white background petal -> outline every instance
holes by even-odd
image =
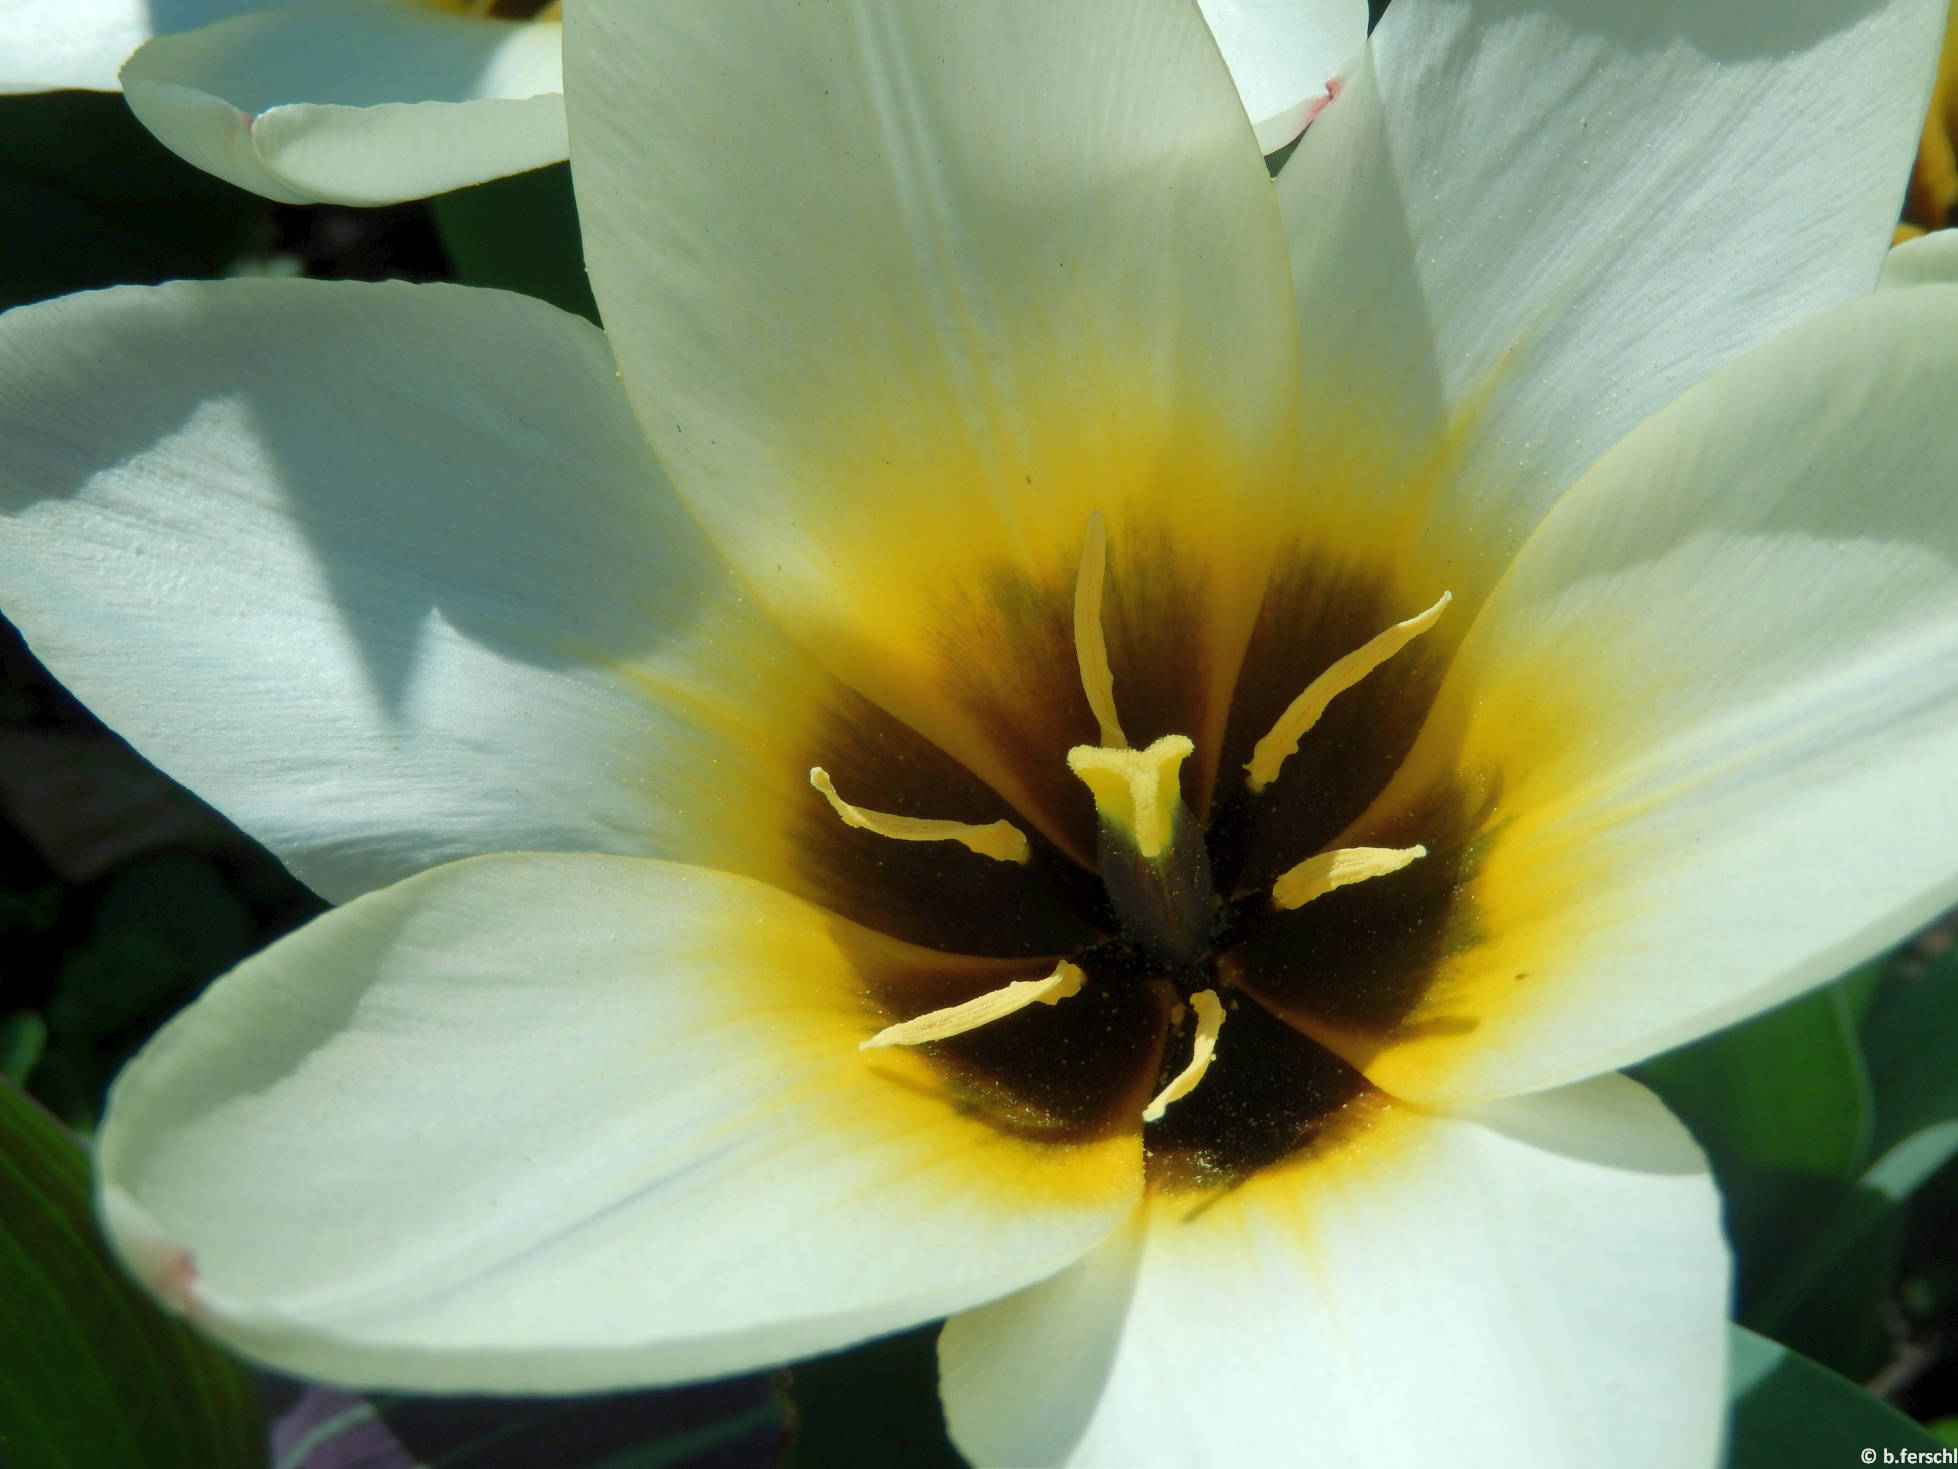
[[[335,910],[238,968],[165,1028],[116,1082],[97,1147],[105,1220],[136,1271],[225,1340],[302,1376],[415,1390],[568,1391],[721,1375],[824,1350],[995,1297],[1063,1267],[1133,1210],[1142,1177],[1134,1133],[1071,1146],[1025,1142],[974,1116],[913,1053],[856,1049],[876,1023],[853,964],[898,948],[753,881],[634,859],[531,855],[453,864]]]
[[[1627,430],[1694,382],[1799,319],[1871,289],[1884,255],[1921,122],[1943,7],[1937,0],[1791,0],[1771,5],[1555,0],[1501,6],[1461,0],[1395,0],[1371,40],[1379,92],[1353,87],[1309,131],[1278,180],[1292,235],[1303,341],[1308,460],[1327,459],[1356,432],[1432,434],[1420,448],[1447,462],[1457,503],[1431,529],[1460,544],[1437,549],[1487,573],[1566,486]]]
[[[0,0],[0,93],[76,88],[106,91],[118,90],[117,71],[133,49],[153,35],[198,26],[228,16],[307,0],[55,0]]]
[[[1958,283],[1958,229],[1945,229],[1906,241],[1893,247],[1886,257],[1879,284],[1882,289],[1931,283]]]
[[[1731,367],[1634,432],[1575,487],[1530,540],[1469,635],[1420,740],[1381,809],[1405,800],[1442,766],[1495,793],[1487,848],[1465,895],[1480,938],[1446,961],[1404,1040],[1361,1065],[1394,1094],[1432,1100],[1532,1089],[1627,1064],[1735,1020],[1844,971],[1958,900],[1958,448],[1958,286],[1880,292],[1796,330]]]
[[[1369,9],[1364,0],[1198,0],[1216,39],[1256,132],[1261,151],[1269,154],[1297,137],[1327,95],[1327,84],[1365,45]]]
[[[663,482],[629,415],[602,336],[586,323],[523,297],[440,286],[228,281],[78,296],[12,313],[0,322],[0,598],[37,653],[109,725],[275,850],[303,880],[336,901],[445,859],[499,849],[574,849],[704,857],[687,833],[728,826],[724,778],[755,786],[713,712],[732,707],[749,726],[794,703],[782,638],[752,614]]]
[[[128,61],[121,79],[132,111],[169,148],[212,174],[275,200],[375,205],[416,198],[559,161],[566,155],[558,24],[490,21],[387,0],[346,0],[241,16],[191,32],[153,40]]]
[[[1325,1162],[1268,1173],[1214,1199],[1151,1200],[1146,1229],[1129,1229],[1052,1281],[949,1321],[940,1347],[943,1390],[954,1440],[980,1466],[1351,1466],[1355,1469],[1515,1469],[1712,1469],[1720,1437],[1728,1266],[1716,1192],[1686,1131],[1647,1093],[1619,1077],[1453,1115],[1394,1114]]]

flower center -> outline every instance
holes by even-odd
[[[1318,852],[1286,868],[1265,890],[1228,902],[1220,899],[1213,877],[1210,836],[1182,797],[1181,770],[1196,744],[1184,733],[1166,733],[1141,750],[1130,746],[1119,718],[1102,620],[1107,535],[1099,512],[1089,520],[1073,592],[1073,642],[1081,684],[1102,740],[1069,748],[1065,760],[1093,797],[1097,820],[1096,863],[1115,935],[1078,950],[1042,977],[1020,979],[891,1024],[860,1044],[867,1050],[896,1045],[936,1046],[1003,1023],[1036,1005],[1056,1007],[1088,990],[1139,986],[1165,1005],[1167,1036],[1153,1094],[1140,1111],[1144,1124],[1161,1124],[1171,1105],[1193,1094],[1217,1061],[1226,1017],[1245,1008],[1218,995],[1237,989],[1235,947],[1260,916],[1290,912],[1340,889],[1399,872],[1428,854],[1426,845],[1337,847]],[[1262,796],[1336,697],[1354,688],[1435,624],[1451,599],[1446,592],[1425,611],[1391,626],[1335,660],[1289,703],[1253,749],[1244,788],[1252,801]],[[980,823],[882,813],[844,802],[823,767],[809,773],[837,817],[851,827],[902,842],[958,842],[975,854],[1025,867],[1036,851],[1021,828],[1006,820]],[[1244,1049],[1271,1051],[1268,1015]],[[1171,1057],[1187,1058],[1171,1075]]]

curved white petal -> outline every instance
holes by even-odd
[[[0,0],[0,93],[77,88],[101,91],[118,91],[118,69],[134,49],[155,34],[199,26],[237,13],[273,8],[306,0],[59,0]]]
[[[1328,84],[1365,45],[1369,12],[1365,0],[1199,0],[1200,7],[1219,45],[1255,131],[1261,151],[1269,155],[1298,136],[1328,99]]]
[[[1292,237],[1302,338],[1307,459],[1338,463],[1355,433],[1426,436],[1393,472],[1426,480],[1409,485],[1441,556],[1468,563],[1472,580],[1490,576],[1558,494],[1631,427],[1696,381],[1802,318],[1870,290],[1883,258],[1918,132],[1943,6],[1936,0],[1799,0],[1773,5],[1551,0],[1494,7],[1465,0],[1395,0],[1371,40],[1378,89],[1350,87],[1308,133],[1277,181]]]
[[[116,1081],[96,1150],[104,1219],[120,1253],[159,1294],[238,1350],[309,1378],[419,1390],[572,1391],[721,1375],[826,1350],[992,1298],[1059,1269],[1121,1222],[1139,1198],[1142,1160],[1136,1131],[1072,1145],[1026,1141],[992,1125],[915,1053],[857,1049],[878,1022],[862,977],[877,966],[963,963],[886,941],[753,881],[632,858],[499,856],[444,867],[337,909],[243,965],[164,1029]]]
[[[204,170],[276,201],[376,205],[421,197],[559,161],[566,157],[558,24],[487,20],[388,0],[342,0],[243,16],[148,42],[123,66],[122,85],[133,113],[168,147]]]
[[[1620,1066],[1731,1022],[1843,971],[1958,901],[1958,519],[1951,499],[1958,433],[1958,286],[1928,285],[1877,294],[1795,330],[1703,384],[1606,455],[1539,528],[1469,634],[1415,751],[1364,827],[1442,790],[1489,802],[1433,985],[1402,1023],[1370,1034],[1333,1027],[1322,1036],[1394,1094],[1432,1101],[1533,1089]]]
[[[1181,675],[1199,749],[1207,752],[1259,597],[1291,467],[1294,358],[1281,231],[1267,175],[1217,50],[1193,6],[1052,4],[781,6],[754,1],[703,8],[582,4],[567,16],[567,69],[578,194],[593,282],[640,419],[683,496],[776,617],[834,670],[1036,811],[1001,751],[1033,743],[1030,724],[1086,726],[1042,753],[1056,802],[1081,803],[1061,756],[1095,729],[1075,670],[1068,609],[1088,515],[1104,510],[1109,528],[1111,658],[1142,647]]]
[[[1557,1467],[1568,1469],[1712,1469],[1721,1435],[1728,1265],[1715,1189],[1689,1136],[1651,1096],[1620,1077],[1451,1114],[1396,1111],[1324,1161],[1273,1170],[1215,1198],[1151,1198],[1142,1225],[1127,1229],[1054,1279],[948,1321],[940,1347],[942,1389],[953,1439],[980,1466],[1140,1466],[1351,1465],[1382,1469]]]
[[[8,314],[0,330],[0,604],[58,676],[115,729],[269,845],[309,884],[336,901],[450,858],[506,849],[570,849],[676,856],[776,875],[752,833],[780,820],[783,803],[821,803],[807,787],[808,749],[763,758],[776,738],[792,743],[813,699],[806,662],[748,603],[671,494],[631,420],[602,335],[586,323],[523,297],[454,287],[227,281],[75,296]]]
[[[1937,283],[1958,283],[1958,229],[1945,229],[1905,241],[1893,247],[1886,257],[1878,283],[1879,289]]]

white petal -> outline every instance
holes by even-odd
[[[1788,334],[1716,376],[1627,438],[1575,487],[1528,543],[1468,637],[1414,753],[1363,827],[1440,789],[1490,801],[1436,979],[1405,1020],[1382,1031],[1321,1034],[1394,1094],[1432,1101],[1537,1088],[1623,1065],[1733,1021],[1840,973],[1958,900],[1958,522],[1951,495],[1958,431],[1958,286],[1927,285],[1879,293]]]
[[[1110,646],[1163,646],[1165,624],[1193,648],[1182,692],[1210,728],[1179,728],[1207,751],[1256,608],[1291,466],[1294,356],[1281,232],[1268,180],[1226,70],[1194,7],[999,1],[977,6],[579,5],[566,20],[575,174],[593,280],[635,406],[676,486],[768,607],[831,668],[1003,788],[1013,785],[1002,751],[1087,710],[1063,625],[1089,513],[1108,513],[1112,601],[1143,594],[1145,552],[1173,545],[1176,561],[1152,569],[1182,597],[1150,605],[1149,630],[1111,615]],[[1089,725],[1042,755],[1058,802],[1078,806],[1079,788],[1059,760]]]
[[[103,91],[118,91],[117,71],[135,48],[154,34],[201,25],[234,14],[302,1],[295,0],[91,0],[0,0],[0,93],[76,88]]]
[[[7,611],[59,678],[142,751],[271,846],[303,880],[336,901],[450,858],[501,849],[610,850],[743,865],[719,835],[808,802],[809,751],[796,746],[767,768],[756,754],[777,731],[791,741],[812,694],[792,648],[753,611],[668,490],[632,421],[599,331],[525,297],[436,286],[227,281],[78,296],[13,312],[0,325],[0,579]]]
[[[1443,544],[1433,552],[1476,568],[1455,590],[1497,568],[1550,502],[1622,434],[1688,386],[1798,320],[1870,290],[1887,246],[1918,132],[1943,8],[1936,0],[1803,0],[1777,5],[1551,0],[1494,13],[1467,0],[1395,0],[1371,40],[1379,89],[1351,88],[1309,132],[1277,181],[1291,231],[1303,343],[1307,460],[1327,463],[1330,494],[1356,439],[1424,434],[1393,468],[1431,482],[1396,485],[1399,494],[1443,502],[1417,506]]]
[[[190,162],[235,184],[279,201],[376,205],[420,197],[563,160],[566,150],[561,88],[559,24],[493,21],[383,0],[353,1],[246,15],[146,43],[123,68],[122,83],[132,111],[161,141]]]
[[[1454,1114],[1393,1113],[1325,1161],[1274,1170],[1213,1198],[1151,1198],[1145,1219],[1049,1282],[950,1320],[941,1342],[942,1386],[953,1439],[979,1466],[1350,1465],[1378,1469],[1557,1467],[1572,1469],[1711,1469],[1720,1441],[1728,1270],[1716,1192],[1687,1133],[1651,1096],[1619,1077]]]
[[[1878,284],[1879,289],[1935,283],[1958,283],[1958,229],[1945,229],[1905,241],[1893,247],[1886,257]]]
[[[1366,0],[1199,0],[1200,7],[1220,47],[1264,153],[1272,153],[1299,135],[1328,98],[1328,83],[1365,47],[1368,17]]]
[[[1142,1186],[1137,1132],[1072,1144],[1033,1141],[992,1125],[916,1054],[857,1049],[877,1021],[862,976],[879,966],[974,964],[895,945],[749,880],[632,859],[568,856],[493,857],[444,867],[336,910],[243,965],[164,1029],[116,1082],[97,1147],[104,1216],[118,1249],[154,1290],[236,1348],[301,1376],[417,1390],[569,1391],[720,1375],[840,1346],[994,1297],[1060,1269],[1128,1215]]]

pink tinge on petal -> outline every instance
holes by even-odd
[[[1303,109],[1303,120],[1299,129],[1301,133],[1315,119],[1343,92],[1345,83],[1343,77],[1335,76],[1326,81],[1323,95],[1308,102]]]

